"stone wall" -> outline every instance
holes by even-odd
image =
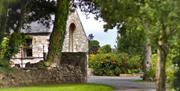
[[[48,84],[52,84],[69,83],[79,83],[86,82],[85,79],[84,75],[82,75],[82,73],[79,67],[75,67],[71,65],[64,65],[58,68],[46,69],[19,69],[17,70],[13,73],[6,73],[0,74],[0,87],[11,87],[24,86],[33,85]]]
[[[10,73],[0,73],[0,87],[11,87],[29,85],[47,84],[51,84],[68,83],[79,83],[86,82],[87,80],[87,54],[85,53],[62,53],[62,60],[59,68],[44,69],[35,67],[28,68],[24,68],[16,69],[14,72]]]
[[[87,78],[87,55],[88,57],[87,53],[80,52],[78,53],[72,53],[68,52],[70,53],[66,52],[64,53],[62,53],[62,59],[60,63],[62,64],[60,65],[71,65],[75,67],[79,67],[81,71],[83,76],[84,76],[84,79],[86,82]]]

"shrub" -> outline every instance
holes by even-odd
[[[167,58],[166,68],[167,82],[171,84],[174,78],[175,68],[175,66],[172,62],[173,58],[172,60],[173,56],[169,54]],[[152,60],[150,69],[145,73],[146,75],[146,79],[144,80],[148,80],[153,81],[155,80],[156,70],[157,66],[156,68],[157,64],[157,54],[153,54],[152,56]]]
[[[98,51],[100,53],[111,53],[112,50],[111,45],[105,45],[101,47]]]
[[[129,73],[137,73],[141,72],[141,70],[143,66],[142,63],[143,65],[142,61],[143,62],[140,56],[137,55],[135,56],[130,57],[130,58],[128,62],[129,67],[127,68],[129,68],[131,72]]]
[[[90,55],[89,62],[89,67],[93,69],[93,73],[96,75],[101,75],[112,76],[116,76],[120,74],[121,73],[139,73],[141,70],[141,65],[142,67],[141,62],[142,64],[140,56],[135,56],[131,57],[127,54],[125,53],[117,54],[111,53],[107,53],[105,54],[99,54],[93,55],[95,54]]]
[[[11,68],[9,64],[9,60],[4,59],[0,59],[0,74],[1,72],[5,73],[9,72],[13,72],[13,68]]]
[[[157,54],[153,54],[152,57],[151,66],[147,72],[145,74],[146,78],[145,76],[145,80],[155,81],[153,80],[155,80],[156,72],[157,56]]]
[[[139,73],[141,71],[142,65],[142,61],[140,56],[138,55],[134,56],[130,56],[126,53],[120,53],[122,54],[118,54],[118,57],[121,64],[120,65],[121,73]]]
[[[9,67],[9,61],[4,59],[0,59],[0,67]]]
[[[4,37],[2,43],[0,45],[0,59],[4,57],[5,53],[8,48],[9,37],[8,39],[8,37]]]
[[[94,71],[92,72],[96,75],[103,75],[112,76],[116,75],[116,76],[120,74],[120,69],[119,64],[120,64],[118,60],[118,58],[116,54],[109,53],[107,54],[103,54],[91,55],[90,57],[89,66],[91,69],[92,67]]]
[[[175,71],[171,80],[172,80],[172,84],[173,88],[177,91],[180,91],[180,56],[176,56],[178,57],[175,57],[174,62],[176,70]]]

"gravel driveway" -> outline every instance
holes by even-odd
[[[155,91],[155,86],[153,82],[144,82],[140,80],[143,80],[139,77],[114,77],[98,76],[89,76],[88,79],[88,83],[92,83],[103,84],[111,86],[116,90],[114,91]]]

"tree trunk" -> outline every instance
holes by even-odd
[[[152,53],[151,48],[150,39],[148,38],[147,37],[146,42],[144,48],[144,72],[145,72],[144,76],[144,80],[147,80],[146,76],[146,72],[150,69],[151,63],[151,59]]]
[[[50,40],[49,49],[46,61],[46,66],[55,66],[55,67],[59,66],[60,62],[61,56],[62,47],[65,35],[66,25],[67,18],[68,16],[69,8],[70,0],[57,0],[57,6],[55,16],[55,20],[54,27],[52,33],[50,37]]]
[[[167,39],[167,35],[166,30],[160,30],[160,35],[158,39],[158,45],[157,56],[158,54],[157,65],[156,80],[156,82],[157,86],[156,91],[166,91],[166,60],[168,53],[168,49],[167,42],[168,44]],[[164,29],[166,28],[161,28]]]

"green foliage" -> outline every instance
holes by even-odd
[[[145,41],[146,34],[145,33],[142,29],[136,28],[132,29],[130,29],[124,30],[124,32],[122,32],[123,30],[120,30],[121,32],[119,32],[119,36],[117,38],[117,51],[120,53],[124,52],[129,54],[130,55],[142,55],[143,53]]]
[[[173,78],[173,84],[172,85],[176,91],[180,91],[180,82],[179,84],[180,80],[180,56],[177,56],[174,60],[175,66],[177,67],[175,72],[174,73],[174,78],[173,76],[174,80]]]
[[[9,38],[8,37],[4,37],[2,42],[0,46],[0,59],[4,57],[5,53],[6,52],[8,48]]]
[[[100,41],[94,40],[89,40],[89,53],[92,54],[92,53],[96,54],[98,51],[100,47],[99,42]]]
[[[0,0],[0,15],[5,12],[2,12],[5,10],[3,9],[7,9],[6,8],[9,3],[12,3],[16,1],[17,0]]]
[[[9,39],[8,48],[5,54],[5,58],[9,59],[13,56],[18,53],[20,48],[23,44],[24,43],[26,38],[24,34],[20,33],[18,33],[14,32],[10,37]]]
[[[146,80],[155,81],[156,71],[157,58],[157,54],[153,54],[152,57],[151,67],[149,69],[146,73],[145,76],[146,74]]]
[[[3,59],[1,57],[0,62],[0,73],[5,73],[14,72],[14,69],[10,67],[10,65],[9,60]]]
[[[126,53],[121,53],[119,54],[118,55],[119,59],[121,62],[121,66],[120,64],[122,71],[122,73],[138,73],[142,72],[142,67],[143,67],[142,63],[143,65],[143,61],[140,55],[132,56],[131,56]]]
[[[100,48],[98,51],[100,53],[111,53],[112,51],[111,45],[107,45],[109,44],[105,45],[101,47]]]
[[[142,61],[140,57],[139,56],[135,56],[131,57],[127,54],[126,53],[118,54],[111,53],[108,53],[104,54],[99,54],[93,55],[95,54],[90,55],[89,63],[89,67],[93,69],[93,73],[96,75],[102,75],[113,76],[117,76],[121,73],[139,73],[141,71],[142,65]]]
[[[160,91],[164,91],[166,86],[166,79],[165,81],[166,76],[165,68],[167,68],[168,72],[170,67],[166,66],[166,61],[170,61],[167,57],[168,53],[169,55],[170,44],[169,40],[171,37],[175,37],[180,28],[180,0],[129,0],[115,0],[111,1],[105,0],[93,0],[94,4],[96,5],[99,10],[100,15],[99,13],[98,15],[103,18],[103,19],[106,23],[105,28],[107,29],[105,30],[114,28],[112,27],[117,27],[122,33],[121,28],[124,30],[134,30],[134,31],[138,30],[135,28],[140,28],[146,31],[146,37],[150,38],[155,44],[155,51],[153,48],[153,52],[157,52],[157,50],[159,51],[161,55],[158,55],[159,60],[158,61],[157,71],[158,71],[157,78],[158,76],[157,82],[161,84],[157,84],[157,90]],[[152,70],[151,74],[155,73]],[[172,65],[169,63],[167,63],[167,65]],[[177,42],[177,40],[174,41]],[[125,29],[124,28],[125,25]]]
[[[5,68],[9,67],[9,61],[1,58],[0,61],[0,67],[4,67]]]
[[[9,69],[9,61],[4,59],[5,52],[6,52],[8,48],[8,44],[9,40],[8,37],[4,37],[6,38],[3,38],[3,40],[0,46],[0,72],[5,72],[9,71],[10,67]]]
[[[175,60],[174,57],[175,59],[175,55],[172,55],[175,53],[171,53],[174,51],[172,49],[170,53],[168,56],[166,66],[167,81],[171,86],[173,82],[173,81],[175,78],[174,74],[176,73],[177,67],[173,64],[173,60]],[[157,64],[157,54],[153,54],[152,57],[152,61],[150,69],[146,72],[146,80],[154,81],[155,79]],[[177,56],[176,58],[178,58]]]
[[[139,71],[142,67],[143,62],[142,61],[141,57],[138,55],[134,56],[130,56],[128,63],[129,64],[129,68],[133,69],[137,69],[137,72],[139,72]]]
[[[178,42],[172,42],[176,44],[172,47],[174,48],[170,50],[172,50],[171,53],[170,57],[172,60],[173,66],[170,68],[173,68],[171,71],[172,74],[169,76],[169,79],[171,83],[172,88],[176,91],[180,91],[180,82],[179,84],[180,80],[180,33],[179,31],[178,36],[176,40]]]
[[[94,71],[92,72],[96,75],[105,75],[109,76],[118,75],[120,74],[120,70],[119,66],[120,62],[118,59],[118,56],[115,54],[110,53],[108,54],[100,54],[92,55],[90,56],[89,65],[90,68],[93,68]]]

